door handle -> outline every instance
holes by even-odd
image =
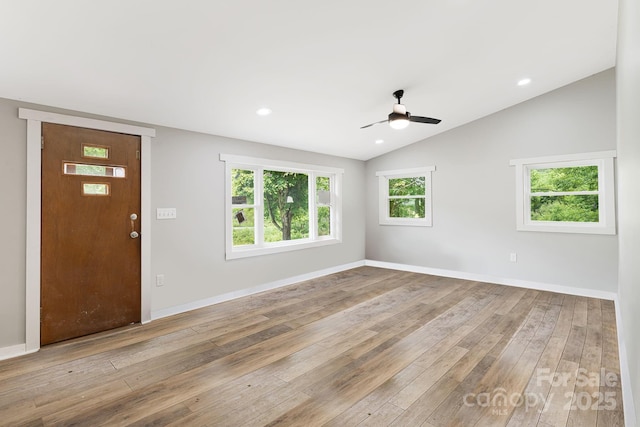
[[[139,237],[141,235],[136,231],[135,230],[135,222],[138,218],[137,214],[133,213],[130,215],[131,225],[130,239],[135,239]]]

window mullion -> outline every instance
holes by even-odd
[[[597,190],[592,190],[588,191],[580,191],[558,192],[531,192],[529,196],[534,197],[551,196],[549,197],[558,196],[566,196],[589,195],[599,195],[601,191]]]
[[[309,237],[313,240],[317,240],[318,236],[317,205],[316,196],[317,198],[316,189],[316,173],[310,172],[308,175],[308,199],[309,233]]]
[[[392,199],[408,199],[421,198],[425,198],[427,197],[423,194],[417,194],[415,195],[410,195],[394,196],[390,196],[387,198]]]
[[[384,186],[385,190],[384,197],[384,202],[385,216],[386,220],[390,220],[390,208],[391,204],[390,202],[391,198],[389,192],[389,177],[385,176],[384,179]]]
[[[330,236],[335,238],[336,234],[337,218],[336,214],[337,208],[336,201],[336,188],[337,184],[336,182],[337,176],[333,175],[329,177],[329,184],[330,198],[329,207],[330,211],[329,215],[330,219]]]
[[[254,224],[255,228],[254,233],[256,245],[262,247],[264,244],[264,187],[263,189],[264,181],[263,175],[264,169],[258,167],[255,171],[255,175],[254,180],[255,184],[254,193],[255,191],[254,200],[255,207],[254,218]]]

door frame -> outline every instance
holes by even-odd
[[[42,126],[43,122],[135,135],[141,137],[141,299],[141,323],[148,323],[151,319],[151,289],[150,226],[151,217],[150,164],[151,138],[155,137],[155,129],[119,123],[23,108],[19,108],[18,118],[27,120],[27,180],[26,221],[26,290],[25,349],[27,353],[34,352],[40,349],[40,334],[41,272],[40,268],[41,244],[41,168]]]

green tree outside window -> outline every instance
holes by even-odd
[[[598,167],[593,165],[588,166],[538,169],[530,170],[531,206],[531,220],[538,221],[583,222],[599,222]]]
[[[395,178],[389,179],[389,216],[392,218],[425,218],[425,176],[417,176],[419,177]]]

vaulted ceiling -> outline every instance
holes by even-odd
[[[0,1],[0,97],[14,99],[119,118],[353,158],[368,159],[440,133],[614,66],[616,51],[617,0],[489,0],[317,1],[271,0],[222,1],[214,0],[116,0],[102,1],[70,0]],[[360,126],[385,119],[394,104],[393,91],[405,89],[403,101],[410,113],[443,119],[438,125],[412,123],[406,130],[392,130],[384,123],[362,130]],[[255,111],[265,106],[273,111],[269,116],[258,116]],[[530,85],[517,86],[522,78],[531,78]]]

